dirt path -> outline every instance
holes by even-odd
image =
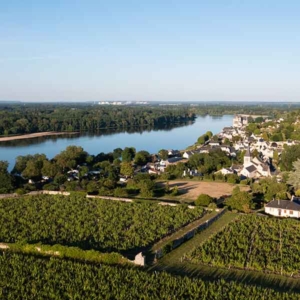
[[[70,134],[75,135],[73,134],[78,134],[78,132],[41,132],[37,133],[27,134],[14,136],[4,137],[0,137],[0,142],[12,141],[15,140],[28,139],[40,137],[50,136],[65,135]]]

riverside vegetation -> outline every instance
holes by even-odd
[[[186,108],[177,107],[173,108],[143,107],[108,107],[85,105],[87,106],[77,105],[44,105],[40,104],[36,105],[32,105],[21,106],[21,105],[2,107],[0,113],[0,135],[11,135],[32,133],[50,131],[75,131],[97,133],[99,129],[110,128],[122,128],[148,126],[153,126],[178,123],[195,119],[195,114]]]

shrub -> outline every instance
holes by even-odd
[[[127,190],[123,188],[117,187],[114,191],[114,196],[117,197],[128,197],[128,194]]]
[[[22,195],[26,194],[26,190],[23,188],[19,188],[14,192],[17,193],[18,195]]]
[[[206,206],[210,205],[213,201],[213,198],[206,194],[201,194],[201,196],[200,194],[195,202],[195,205],[198,206]]]

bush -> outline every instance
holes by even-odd
[[[173,196],[175,196],[179,195],[178,186],[174,186],[174,187],[171,192],[172,197]]]
[[[195,202],[195,205],[198,206],[206,206],[210,205],[213,201],[213,198],[206,194],[201,194],[201,196],[200,194]]]
[[[58,191],[59,189],[59,185],[54,183],[47,183],[49,184],[45,184],[43,187],[43,190],[54,191]]]
[[[128,194],[127,190],[123,188],[117,187],[114,191],[114,196],[117,197],[128,197]]]
[[[240,183],[240,184],[244,185],[248,185],[249,184],[249,180],[247,179],[243,179],[245,180],[241,180]]]
[[[227,175],[226,176],[227,182],[230,183],[235,184],[239,182],[239,178],[238,175],[234,174],[229,174]]]
[[[22,188],[18,188],[15,192],[16,193],[19,195],[23,195],[26,194],[26,190]]]

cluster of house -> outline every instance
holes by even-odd
[[[179,162],[185,163],[188,160],[183,157],[182,156],[180,151],[176,150],[168,150],[168,158],[166,159],[161,159],[157,156],[153,157],[153,161],[151,163],[147,163],[141,170],[142,172],[146,172],[150,174],[154,174],[159,175],[164,172],[168,165],[175,165]]]

